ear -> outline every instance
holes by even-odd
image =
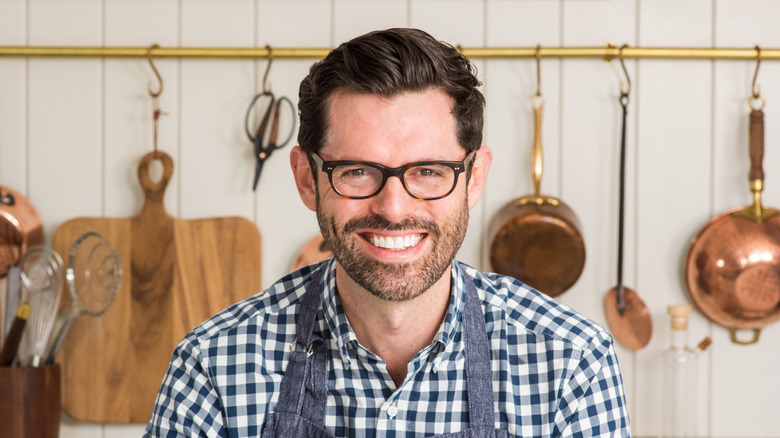
[[[486,181],[489,168],[492,161],[492,153],[487,146],[482,146],[476,151],[476,155],[474,159],[472,171],[468,186],[468,208],[471,209],[477,204],[482,192]]]
[[[316,211],[316,188],[311,169],[308,160],[307,155],[299,146],[295,146],[290,153],[290,163],[299,194],[304,204],[312,211]]]

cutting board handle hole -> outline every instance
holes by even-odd
[[[148,153],[142,158],[138,168],[139,181],[147,196],[151,193],[158,193],[161,197],[173,173],[173,162],[170,156],[161,151],[157,151]]]
[[[164,174],[164,165],[161,159],[155,158],[148,163],[148,173],[150,181],[154,184],[158,184],[162,181]]]

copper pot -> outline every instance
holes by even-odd
[[[562,294],[575,284],[582,272],[585,260],[585,247],[578,218],[570,207],[558,199],[540,194],[543,158],[540,132],[541,126],[542,104],[534,101],[535,132],[534,143],[532,150],[532,173],[535,193],[510,202],[501,208],[491,221],[488,231],[491,243],[489,252],[492,269],[498,273],[514,277],[552,297]]]
[[[766,325],[780,319],[780,211],[763,206],[761,202],[764,174],[762,166],[764,147],[764,132],[763,111],[754,109],[750,115],[750,151],[751,167],[749,175],[753,201],[753,205],[728,211],[712,219],[694,238],[685,262],[685,278],[688,295],[699,311],[710,320],[730,330],[732,343],[751,344],[757,342],[762,328]],[[753,339],[741,340],[737,337],[737,331],[743,329],[753,330]]]
[[[30,201],[20,193],[6,186],[0,186],[0,277],[5,276],[9,266],[15,266],[21,255],[32,245],[42,244],[44,239],[43,229],[41,220],[36,210]]]
[[[303,267],[332,257],[332,252],[329,247],[325,242],[321,234],[319,234],[311,239],[301,250],[294,261],[290,271],[291,272],[295,271]]]

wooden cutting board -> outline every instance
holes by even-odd
[[[112,307],[101,317],[81,316],[74,322],[57,358],[62,368],[63,409],[78,421],[108,423],[146,423],[150,418],[156,396],[175,346],[191,329],[229,305],[261,291],[261,236],[253,222],[239,217],[227,217],[180,221],[166,213],[163,202],[165,188],[173,172],[173,161],[167,154],[158,151],[145,155],[139,164],[138,175],[146,199],[142,211],[135,218],[78,218],[65,222],[54,233],[52,245],[67,261],[72,245],[81,234],[88,231],[98,232],[110,242],[120,258],[123,270],[121,285]],[[149,164],[157,158],[163,163],[163,178],[158,182],[152,182],[148,172]],[[64,292],[63,306],[70,302],[69,294]]]

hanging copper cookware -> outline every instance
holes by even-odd
[[[295,271],[303,267],[332,257],[332,252],[329,247],[325,242],[321,234],[318,234],[304,245],[297,256],[292,265],[290,272]]]
[[[585,247],[579,221],[572,209],[562,201],[553,197],[540,194],[543,162],[541,138],[541,126],[543,102],[539,94],[533,101],[535,124],[534,144],[532,150],[532,171],[534,187],[534,194],[514,200],[503,206],[493,218],[489,227],[490,246],[489,253],[492,270],[498,273],[514,277],[552,297],[562,294],[575,284],[582,272],[585,261]]]
[[[757,342],[762,328],[768,324],[780,319],[780,211],[761,205],[764,176],[763,165],[764,141],[763,103],[760,108],[752,110],[750,114],[749,145],[751,166],[749,172],[750,188],[753,194],[753,205],[727,211],[712,219],[694,238],[685,262],[685,279],[688,296],[699,311],[711,321],[729,329],[732,342],[740,344],[751,344]],[[753,330],[753,339],[742,340],[737,337],[738,330]]]
[[[0,186],[0,277],[5,276],[9,266],[16,265],[21,255],[31,245],[42,244],[44,239],[42,223],[37,211],[29,200],[20,193],[6,186]]]
[[[604,299],[604,307],[607,324],[615,339],[622,345],[634,351],[644,348],[650,341],[652,334],[652,320],[649,310],[640,296],[635,290],[623,285],[623,268],[625,209],[625,173],[628,91],[622,91],[619,101],[622,108],[622,126],[620,152],[619,189],[617,272],[617,279],[616,286],[610,289]],[[621,65],[623,61],[621,56]]]

